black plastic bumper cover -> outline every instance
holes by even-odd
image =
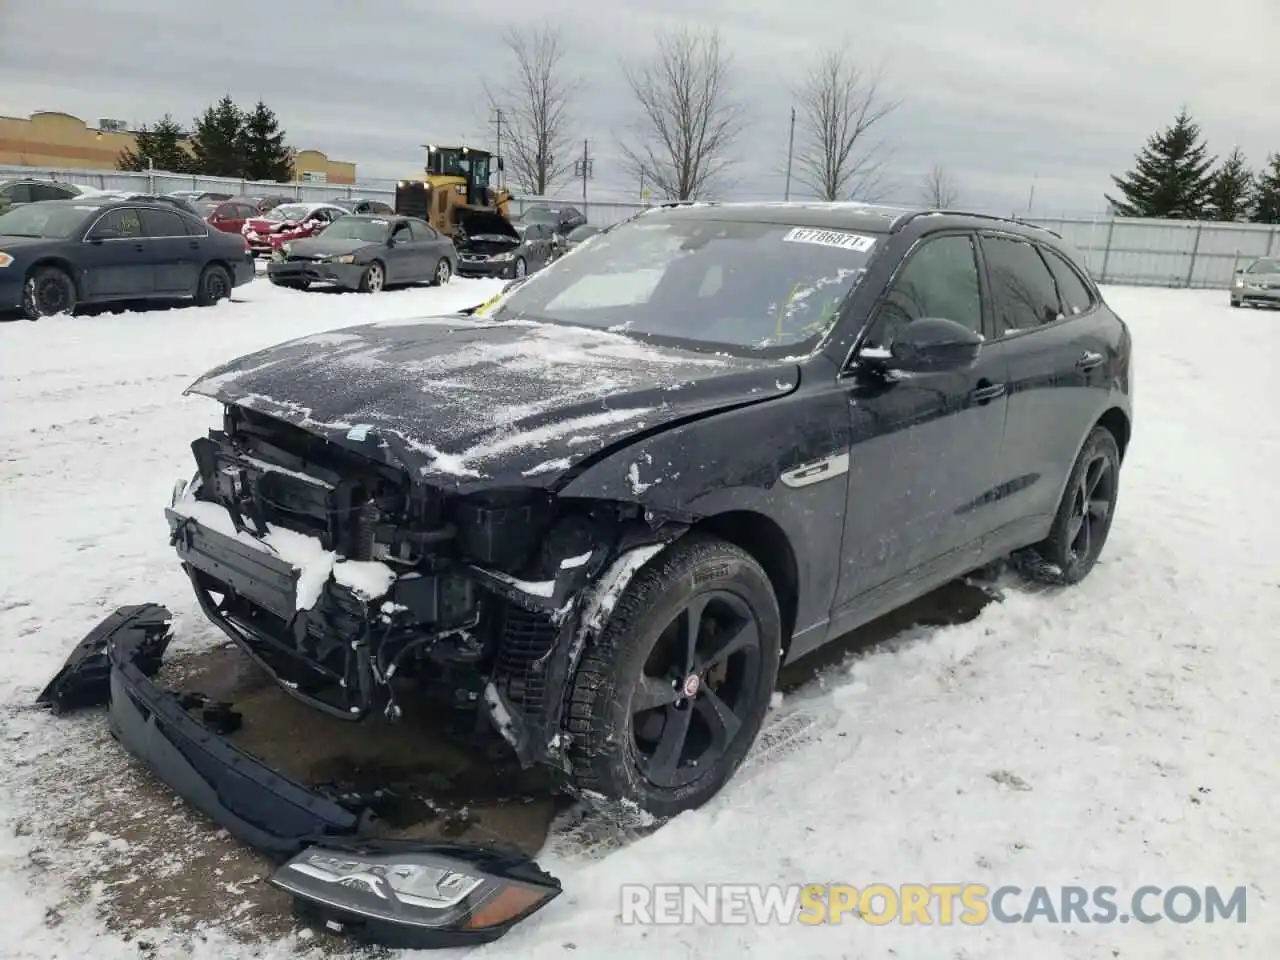
[[[368,835],[374,818],[369,809],[342,802],[299,784],[265,765],[198,721],[175,694],[158,687],[151,679],[170,640],[171,613],[158,604],[121,607],[88,634],[37,700],[59,712],[79,706],[94,706],[109,700],[109,728],[118,742],[178,795],[241,841],[282,863],[310,847],[351,851],[351,843],[379,843]],[[370,942],[426,949],[497,939],[511,924],[488,930],[466,931],[401,927],[393,923],[351,924],[355,916],[338,906],[294,898],[299,917],[343,928]],[[522,854],[483,851],[489,858],[497,857],[514,876],[535,878],[557,894],[560,884]],[[473,863],[483,852],[458,844],[423,844],[423,849],[453,854],[461,865]]]

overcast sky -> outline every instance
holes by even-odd
[[[619,64],[644,58],[656,29],[718,25],[734,56],[735,92],[751,113],[734,172],[737,198],[781,198],[792,87],[825,44],[839,43],[860,61],[883,70],[885,88],[903,104],[882,126],[881,135],[893,150],[891,199],[917,201],[925,171],[939,163],[958,186],[961,203],[1004,211],[1026,211],[1034,181],[1034,213],[1098,212],[1112,172],[1123,172],[1150,132],[1169,122],[1185,101],[1218,154],[1239,145],[1255,165],[1280,147],[1280,0],[1067,0],[906,0],[649,0],[545,0],[444,4],[436,0],[311,0],[300,4],[234,0],[202,5],[183,0],[44,0],[36,6],[0,0],[0,113],[23,116],[40,109],[65,111],[93,122],[101,116],[151,123],[168,111],[184,123],[226,91],[247,106],[261,97],[277,112],[294,146],[322,149],[334,158],[355,161],[364,177],[396,178],[421,170],[421,142],[470,139],[492,144],[481,81],[499,79],[510,63],[500,38],[504,28],[548,20],[562,26],[571,70],[584,80],[575,108],[577,133],[591,139],[597,173],[591,191],[639,193],[620,171],[615,142],[634,114]]]

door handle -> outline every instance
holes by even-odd
[[[971,392],[970,397],[976,404],[984,405],[1006,393],[1006,383],[993,384],[983,379],[976,388]]]
[[[189,243],[189,248],[194,250],[199,249],[199,245],[197,241],[191,240]]]
[[[134,249],[138,252],[144,252],[145,248],[144,244],[140,243],[135,243]]]
[[[1102,364],[1104,358],[1102,354],[1090,351],[1085,351],[1076,362],[1077,369],[1084,371],[1088,371],[1093,369]]]

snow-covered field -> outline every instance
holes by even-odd
[[[1277,507],[1280,314],[1228,309],[1224,293],[1110,288],[1107,299],[1133,327],[1136,346],[1136,425],[1111,539],[1100,566],[1079,589],[1033,594],[1009,577],[1004,599],[965,625],[917,631],[827,672],[782,703],[774,719],[802,718],[811,735],[749,766],[716,802],[603,859],[586,860],[562,842],[541,859],[565,883],[565,895],[483,954],[516,957],[776,957],[1009,958],[1274,957],[1280,950],[1280,830],[1274,810],[1280,779],[1275,744],[1280,734],[1280,512]],[[281,292],[258,280],[222,306],[0,324],[0,903],[0,955],[15,957],[278,957],[307,955],[314,941],[293,936],[272,943],[229,939],[215,922],[193,939],[160,928],[127,940],[104,929],[95,902],[113,891],[92,886],[82,903],[69,899],[60,864],[128,856],[126,844],[92,833],[82,849],[60,849],[44,826],[75,797],[29,789],[51,757],[73,754],[85,765],[119,763],[109,745],[77,754],[78,718],[52,720],[28,706],[78,638],[118,604],[158,601],[175,611],[181,647],[213,641],[173,560],[160,510],[175,478],[190,474],[189,442],[214,422],[216,406],[180,391],[213,365],[272,342],[362,321],[408,317],[478,303],[499,287],[478,281],[369,297]],[[1143,885],[1248,887],[1247,923],[873,926],[849,919],[839,926],[622,926],[618,921],[621,883],[948,883],[1114,886],[1124,895]]]

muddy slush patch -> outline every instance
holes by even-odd
[[[52,719],[35,710],[20,710],[7,719],[9,763],[28,770],[18,774],[20,806],[27,814],[16,830],[35,843],[29,859],[37,884],[42,873],[69,890],[65,905],[50,911],[45,922],[52,926],[87,900],[97,901],[106,927],[137,942],[140,958],[153,955],[158,941],[171,932],[200,939],[211,928],[242,942],[269,942],[293,936],[299,952],[331,958],[383,956],[387,951],[356,947],[347,939],[311,931],[293,920],[290,897],[265,882],[274,866],[194,811],[118,747],[110,737],[103,710]],[[325,716],[288,696],[231,644],[198,653],[173,656],[156,679],[161,685],[231,702],[244,721],[231,740],[300,783],[362,794],[378,791],[381,836],[455,840],[480,845],[506,841],[534,855],[544,848],[555,855],[604,856],[649,830],[580,807],[558,820],[568,806],[539,771],[522,772],[499,740],[457,726],[456,714],[409,711],[394,725],[378,717],[356,724]],[[801,693],[814,677],[911,627],[953,624],[972,620],[993,597],[980,588],[956,582],[829,645],[784,670],[778,685],[788,696]],[[824,734],[823,716],[802,709],[772,714],[737,778],[746,779]],[[56,754],[34,748],[56,744]],[[48,724],[57,725],[58,735],[50,738]]]

